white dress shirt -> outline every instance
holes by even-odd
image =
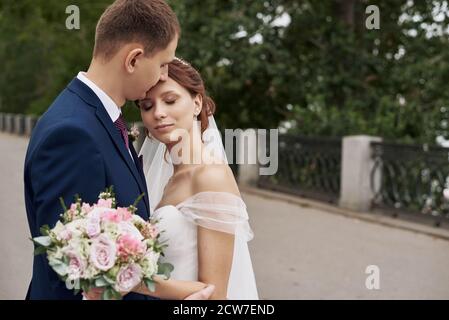
[[[121,114],[121,110],[111,98],[99,87],[96,84],[86,77],[85,72],[78,72],[77,78],[89,87],[97,96],[100,100],[107,112],[111,119],[113,123],[119,118]],[[131,153],[129,149],[128,150],[132,160],[134,161]]]

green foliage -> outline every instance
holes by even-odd
[[[436,135],[448,136],[449,92],[444,87],[449,81],[449,55],[447,34],[428,36],[429,26],[445,30],[448,26],[447,14],[442,11],[444,0],[358,0],[295,1],[281,0],[253,1],[227,0],[167,0],[179,16],[183,33],[178,48],[178,55],[192,63],[202,74],[209,92],[217,105],[217,118],[221,126],[228,128],[275,128],[288,119],[293,125],[292,131],[307,135],[324,135],[339,136],[362,133],[381,136],[387,139],[414,142],[434,142]],[[111,0],[84,1],[48,0],[3,0],[0,5],[0,57],[3,67],[0,76],[0,111],[41,114],[45,111],[56,96],[80,70],[86,70],[90,62],[96,21]],[[81,30],[67,30],[65,26],[65,7],[70,4],[78,5],[81,12]],[[376,4],[380,10],[380,30],[367,30],[365,26],[365,7]],[[124,109],[128,120],[139,120],[138,110],[130,105]],[[282,14],[291,17],[291,23],[285,26],[272,26]]]
[[[20,113],[41,114],[45,111],[58,94],[80,70],[86,70],[90,61],[94,42],[94,36],[96,21],[110,1],[104,0],[97,0],[94,4],[87,0],[78,1],[58,0],[3,0],[0,5],[0,22],[1,38],[0,45],[0,59],[3,69],[0,76],[0,111]],[[68,16],[65,12],[66,7],[71,4],[77,4],[80,10],[81,26],[80,30],[66,30],[65,22]]]
[[[441,112],[442,108],[446,112],[449,97],[444,88],[448,78],[447,34],[427,36],[423,23],[447,29],[447,18],[439,22],[434,18],[442,11],[439,7],[444,1],[407,1],[377,0],[373,1],[355,1],[352,25],[345,24],[338,14],[338,6],[351,1],[326,2],[306,1],[297,2],[288,8],[292,21],[285,38],[286,50],[292,53],[291,65],[296,71],[288,83],[297,84],[296,90],[289,86],[285,86],[290,96],[288,119],[294,119],[296,124],[294,131],[308,135],[332,135],[339,136],[363,133],[380,136],[390,140],[401,140],[409,142],[434,142],[437,134],[447,135],[447,130],[441,127],[441,122],[446,115]],[[381,19],[380,30],[366,30],[365,25],[365,8],[369,3],[379,6]]]

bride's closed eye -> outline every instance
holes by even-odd
[[[177,101],[178,97],[177,95],[166,95],[164,98],[164,102],[169,105],[171,105],[175,103]]]
[[[176,99],[169,99],[165,100],[165,103],[169,105],[171,105],[175,103],[176,101]]]
[[[139,104],[140,108],[144,110],[145,111],[146,111],[150,110],[153,105],[153,103],[149,100],[143,100],[139,102]]]

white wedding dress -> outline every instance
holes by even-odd
[[[167,240],[168,246],[164,252],[165,256],[160,259],[174,265],[174,269],[171,275],[172,279],[198,281],[197,229],[198,226],[235,235],[233,260],[228,285],[227,299],[234,300],[253,300],[258,299],[257,289],[247,242],[252,239],[253,234],[248,223],[248,215],[245,204],[241,198],[230,193],[220,192],[201,192],[187,199],[176,206],[170,205],[163,206],[153,211],[152,218],[159,219],[159,228],[164,231],[161,235],[161,241]]]
[[[166,146],[154,139],[146,138],[140,152],[143,157],[143,166],[150,200],[151,218],[159,219],[159,229],[163,231],[161,235],[161,240],[166,240],[168,245],[164,252],[163,260],[170,263],[175,267],[171,275],[172,279],[198,281],[198,264],[197,231],[198,226],[221,232],[225,232],[234,235],[234,248],[232,265],[228,283],[227,299],[234,300],[244,299],[249,300],[258,299],[256,283],[247,242],[253,238],[253,234],[248,222],[248,215],[245,204],[241,198],[233,194],[225,192],[202,192],[194,195],[175,206],[168,205],[155,209],[156,205],[161,201],[165,187],[173,173],[173,166],[170,156],[167,161],[165,157]],[[213,116],[209,116],[209,126],[202,136],[204,144],[221,163],[228,163],[221,136]]]

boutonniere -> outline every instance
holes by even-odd
[[[132,124],[134,125],[128,131],[128,136],[131,141],[133,141],[137,140],[140,134],[140,132],[138,126],[136,124]]]

